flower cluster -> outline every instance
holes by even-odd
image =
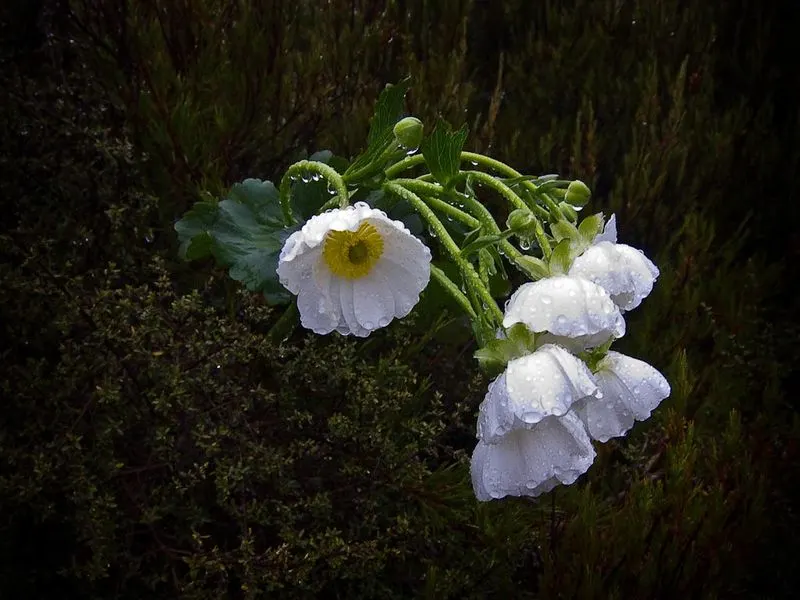
[[[483,367],[498,372],[479,408],[476,446],[470,465],[477,499],[540,495],[560,483],[571,484],[591,466],[595,453],[591,440],[603,442],[626,433],[637,420],[643,420],[671,392],[665,378],[648,364],[610,350],[611,344],[626,333],[625,312],[636,308],[651,291],[660,272],[639,250],[617,243],[616,222],[599,214],[577,218],[592,194],[584,182],[561,179],[556,175],[526,176],[492,157],[463,150],[466,128],[455,131],[441,121],[428,136],[418,118],[400,118],[407,81],[382,91],[371,126],[366,150],[350,162],[325,150],[290,165],[278,184],[250,178],[233,186],[227,199],[199,202],[175,225],[184,258],[197,259],[212,255],[236,279],[274,304],[296,302],[272,328],[269,338],[283,341],[294,326],[297,313],[303,326],[319,334],[337,333],[363,337],[409,314],[432,279],[438,284],[431,293],[447,294],[467,315],[480,350],[475,354]],[[478,193],[492,193],[510,205],[503,229]],[[501,308],[497,300],[510,286],[507,264],[528,278]],[[430,248],[408,228],[419,227],[440,248],[433,266]],[[379,206],[415,217],[404,222],[389,217]]]
[[[655,407],[671,393],[668,382],[656,369],[644,362],[610,350],[597,363],[593,373],[579,355],[599,347],[606,347],[626,332],[622,313],[636,307],[650,293],[659,270],[639,250],[617,243],[614,217],[593,244],[575,259],[568,273],[521,285],[507,302],[503,323],[505,328],[520,323],[539,336],[534,351],[509,361],[504,372],[493,381],[479,409],[477,435],[479,440],[471,459],[471,475],[476,496],[480,501],[509,496],[538,496],[560,484],[571,484],[592,465],[595,454],[591,440],[605,441],[625,434],[637,420],[647,419]]]

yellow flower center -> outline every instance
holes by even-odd
[[[365,222],[355,231],[329,231],[324,242],[323,257],[327,265],[334,274],[349,279],[357,279],[367,275],[383,253],[383,240],[378,231],[373,225]]]

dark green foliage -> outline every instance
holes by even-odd
[[[777,89],[794,42],[772,34],[787,15],[758,3],[572,1],[562,3],[445,1],[218,2],[211,0],[124,2],[42,2],[38,19],[26,3],[9,3],[2,47],[0,294],[0,516],[0,596],[19,598],[533,598],[790,597],[796,591],[798,442],[796,299],[790,285],[797,276],[797,96]],[[623,242],[643,247],[662,269],[654,293],[628,318],[628,335],[615,347],[661,368],[673,385],[672,397],[628,437],[598,446],[598,459],[586,477],[535,501],[474,502],[468,476],[477,407],[486,389],[465,324],[430,289],[410,318],[359,341],[297,333],[281,346],[267,340],[280,314],[206,258],[215,236],[182,250],[196,261],[182,262],[173,221],[196,201],[224,198],[239,208],[252,205],[229,185],[249,177],[275,180],[284,166],[320,147],[350,158],[365,149],[373,103],[386,82],[413,76],[407,106],[431,128],[437,116],[471,130],[465,149],[487,150],[525,173],[560,172],[589,182],[596,193],[586,211],[616,211]],[[191,226],[215,233],[222,205],[210,204]],[[306,217],[326,184],[312,183],[295,209]],[[273,208],[256,218],[281,221]]]

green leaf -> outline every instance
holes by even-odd
[[[387,133],[393,136],[393,127],[400,119],[404,111],[404,104],[405,96],[410,86],[410,76],[395,84],[387,84],[379,96],[377,101],[368,136],[368,148],[385,138]]]
[[[174,226],[180,242],[179,251],[180,257],[187,260],[193,260],[203,258],[211,254],[213,245],[213,237],[210,233],[216,220],[218,212],[216,202],[202,201],[195,204]]]
[[[439,183],[446,186],[459,172],[460,164],[460,157],[467,134],[466,124],[454,133],[445,121],[439,120],[432,134],[424,140],[421,149],[427,165],[430,171]]]
[[[243,283],[248,290],[262,292],[271,304],[287,302],[292,295],[279,283],[276,272],[280,251],[289,235],[298,228],[285,228],[282,219],[277,190],[271,182],[249,179],[232,187],[227,198],[217,204],[210,202],[199,202],[174,226],[181,241],[182,255],[188,259],[198,258],[212,254],[219,263],[229,268],[229,273],[232,278]]]
[[[373,170],[368,166],[378,159],[391,144],[396,143],[394,138],[393,127],[400,119],[404,111],[404,99],[410,84],[410,78],[407,78],[394,85],[388,83],[377,100],[368,135],[368,142],[366,150],[354,160],[345,172],[345,176],[365,169],[369,174]]]

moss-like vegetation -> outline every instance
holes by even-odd
[[[402,0],[139,1],[47,0],[5,5],[2,30],[0,338],[0,596],[12,598],[565,598],[790,597],[796,588],[798,439],[796,299],[791,288],[797,273],[798,92],[790,68],[798,41],[775,34],[794,9],[752,2],[574,0],[560,3]],[[643,248],[662,269],[655,291],[630,318],[620,349],[656,365],[672,383],[673,396],[627,437],[598,447],[598,458],[587,476],[542,498],[476,504],[467,476],[477,409],[487,382],[471,356],[475,347],[462,320],[423,301],[410,317],[361,341],[298,332],[278,346],[264,337],[281,313],[239,287],[211,263],[187,265],[178,260],[173,221],[204,193],[218,194],[243,177],[275,178],[291,162],[323,147],[351,156],[363,147],[373,102],[384,83],[412,75],[409,111],[430,124],[436,116],[471,126],[468,148],[488,152],[528,173],[560,172],[589,182],[596,192],[591,209],[617,213],[623,241]]]

